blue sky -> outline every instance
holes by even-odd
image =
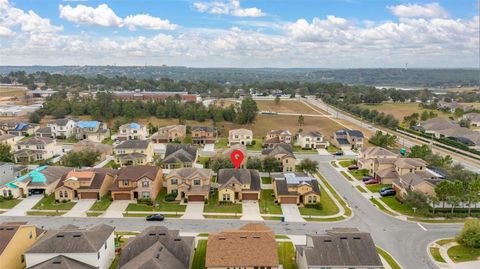
[[[208,67],[333,67],[338,68],[361,67],[401,67],[407,62],[414,67],[479,67],[478,19],[479,5],[477,0],[409,1],[351,0],[137,0],[94,1],[90,0],[0,0],[0,64],[119,64],[123,65],[160,64]]]

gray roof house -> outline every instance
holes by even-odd
[[[260,196],[261,177],[258,171],[253,169],[238,169],[230,168],[228,169],[220,169],[218,172],[217,179],[218,189],[220,194],[219,199],[223,201],[246,200],[258,200]],[[234,194],[234,197],[228,196],[223,196],[223,194]]]
[[[184,144],[167,144],[164,158],[162,162],[163,169],[171,169],[187,167],[191,167],[196,162],[197,154],[197,148],[190,145]]]
[[[140,234],[128,242],[122,252],[118,266],[119,269],[186,269],[190,268],[194,246],[194,237],[179,237],[179,230],[170,230],[162,226],[152,226],[147,228]]]
[[[309,269],[318,268],[372,268],[377,269],[384,268],[377,251],[373,240],[369,233],[362,232],[354,228],[334,228],[318,235],[307,235],[306,245],[302,246],[296,246],[297,251],[296,255],[299,268],[305,268]]]
[[[68,257],[66,256],[60,255],[52,258],[36,265],[26,268],[29,269],[96,269],[97,267],[92,266],[88,264],[84,263]]]

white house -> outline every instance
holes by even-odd
[[[312,131],[308,132],[303,132],[298,135],[297,142],[298,145],[305,149],[311,149],[324,148],[328,147],[329,143],[321,133],[317,131]]]
[[[57,137],[62,137],[67,138],[74,135],[75,133],[76,123],[74,120],[70,119],[59,119],[54,122],[47,124],[47,127],[50,127],[52,136],[56,138]]]
[[[48,231],[46,235],[36,242],[24,255],[27,268],[37,265],[52,263],[53,260],[65,257],[100,269],[108,269],[115,257],[114,227],[105,224],[101,224],[88,229],[81,229],[73,225],[68,225],[63,227],[58,230]]]
[[[241,129],[233,129],[229,131],[228,144],[229,146],[238,144],[245,145],[251,145],[252,143],[253,137],[253,133],[251,130],[243,128],[239,128]]]
[[[146,139],[148,135],[148,131],[145,125],[141,125],[137,123],[131,122],[133,123],[129,123],[119,126],[119,131],[117,135],[117,139],[121,141],[127,140],[131,140],[135,139],[140,140],[144,140]]]

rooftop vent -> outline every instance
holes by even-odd
[[[362,238],[358,237],[353,237],[353,239],[360,240]]]
[[[61,264],[61,261],[53,261],[52,264]]]
[[[160,236],[165,236],[167,234],[164,232],[157,234]]]
[[[74,233],[73,237],[77,238],[82,236],[79,234],[75,234]]]
[[[59,238],[63,238],[65,236],[61,234],[60,234],[55,237]]]
[[[177,238],[173,239],[173,241],[178,241],[176,242],[181,241],[182,241],[182,238]]]
[[[10,231],[15,229],[11,227],[7,227],[9,228],[6,228],[6,230]]]
[[[244,236],[240,236],[241,239],[246,239],[248,237]]]
[[[147,235],[151,236],[155,236],[157,234],[153,233],[150,233]]]
[[[341,240],[345,240],[349,238],[346,237],[340,237]]]
[[[217,239],[221,240],[225,240],[225,237],[220,237]]]
[[[330,239],[325,239],[324,242],[332,242],[332,240]]]

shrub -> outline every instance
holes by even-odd
[[[184,203],[188,203],[188,198],[185,197],[184,199]]]
[[[324,209],[323,208],[323,205],[320,203],[310,203],[312,204],[307,204],[306,203],[305,208],[314,208],[320,210]]]
[[[256,145],[256,140],[252,140],[251,144],[252,146]]]
[[[153,205],[153,201],[151,199],[147,198],[139,198],[141,199],[137,199],[137,203],[139,204],[143,204],[151,206]]]
[[[478,220],[467,220],[464,225],[464,227],[461,232],[457,235],[457,239],[458,243],[466,247],[473,248],[480,248],[480,220],[476,219]]]
[[[219,205],[231,205],[234,203],[231,201],[219,201]]]
[[[208,198],[205,198],[204,201],[205,204],[208,204],[208,200],[209,202]]]
[[[169,195],[168,193],[165,197],[165,201],[167,202],[171,202],[175,201],[176,195],[177,194],[171,193]]]

